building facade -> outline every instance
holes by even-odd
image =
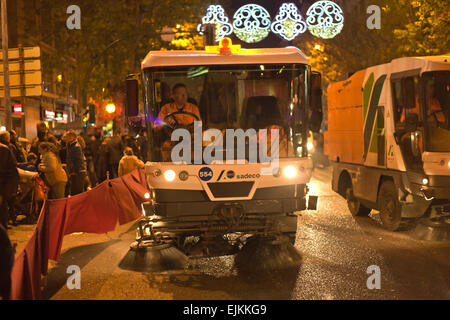
[[[17,132],[18,136],[33,140],[36,136],[36,123],[46,121],[50,129],[63,128],[65,124],[75,121],[78,104],[78,89],[74,80],[75,76],[76,60],[72,57],[62,57],[56,54],[56,29],[62,27],[60,21],[55,20],[55,14],[51,1],[41,0],[8,0],[8,36],[9,48],[40,47],[40,61],[42,81],[39,95],[31,95],[27,94],[11,97],[11,107],[12,128]],[[0,117],[0,126],[5,126],[5,115],[3,110]],[[1,103],[4,107],[4,99]]]

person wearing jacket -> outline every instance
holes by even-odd
[[[110,172],[110,178],[114,178],[118,177],[118,167],[123,153],[123,144],[120,135],[116,134],[107,142],[108,149],[108,153]]]
[[[16,158],[17,162],[17,163],[21,163],[26,162],[26,152],[22,146],[18,143],[17,138],[18,140],[17,133],[13,130],[11,130],[9,131],[10,135],[10,149],[13,148],[13,152]]]
[[[6,230],[8,226],[9,211],[9,207],[8,202],[16,195],[19,183],[19,176],[17,168],[17,164],[14,156],[8,146],[0,143],[0,222]]]
[[[75,195],[81,193],[85,191],[85,183],[87,172],[86,160],[81,146],[78,141],[76,133],[72,129],[63,134],[62,139],[67,145],[67,152],[66,159],[68,174],[69,172],[70,195]]]
[[[118,173],[120,177],[121,176],[125,175],[131,172],[137,168],[144,168],[144,163],[133,154],[133,150],[129,147],[126,147],[124,151],[124,155],[121,159],[119,163]]]
[[[40,160],[39,148],[38,150],[38,148],[40,143],[45,142],[49,142],[53,144],[57,150],[61,147],[58,141],[55,136],[52,135],[44,122],[41,122],[36,125],[37,131],[37,136],[33,141],[30,148],[30,151],[38,156],[38,164]]]
[[[1,131],[0,134],[0,143],[1,143],[7,146],[10,150],[17,164],[16,152],[17,150],[13,144],[11,144],[11,137],[9,132],[7,131]]]
[[[44,173],[46,180],[50,186],[49,199],[59,199],[65,197],[65,190],[68,179],[66,173],[62,167],[61,161],[56,154],[56,150],[53,149],[53,145],[48,142],[42,142],[39,146],[39,152],[42,158],[40,163],[38,167],[39,171]]]

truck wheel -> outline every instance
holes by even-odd
[[[392,181],[388,180],[382,183],[379,193],[378,198],[378,207],[380,212],[380,216],[384,228],[391,231],[395,231],[399,228],[401,221],[401,206],[398,200],[398,196],[397,191],[395,185]]]
[[[353,193],[353,189],[351,186],[346,189],[346,195],[347,203],[349,210],[354,217],[359,216],[368,216],[368,215],[371,211],[371,209],[366,207],[360,203],[360,200],[355,197]]]

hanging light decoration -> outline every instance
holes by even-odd
[[[270,16],[266,9],[261,6],[254,4],[247,4],[238,9],[234,15],[233,19],[234,19],[233,23],[234,31],[235,35],[241,40],[247,43],[255,43],[260,41],[266,38],[270,31],[270,24],[271,26]]]
[[[341,8],[335,3],[331,1],[318,1],[309,8],[307,12],[307,18],[306,22],[309,30],[314,36],[319,37],[325,39],[329,39],[333,38],[340,33],[343,28],[344,22],[343,12]]]
[[[274,22],[272,23],[271,30],[285,39],[291,41],[300,34],[305,32],[307,28],[306,22],[304,20],[297,7],[294,3],[284,3],[280,8]]]
[[[215,24],[216,28],[216,36],[215,40],[218,42],[219,41],[226,36],[231,34],[233,31],[233,26],[229,23],[229,19],[225,12],[224,8],[220,5],[210,5],[207,9],[206,15],[202,19],[202,24],[198,25],[197,29],[201,35],[203,34],[202,30],[202,26],[206,24]]]

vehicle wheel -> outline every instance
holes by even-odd
[[[355,197],[353,193],[353,189],[351,186],[346,189],[346,195],[347,203],[349,210],[354,217],[359,216],[368,216],[368,215],[371,211],[371,209],[366,207],[360,203],[360,200]]]
[[[399,228],[401,221],[401,206],[398,200],[397,189],[396,191],[395,185],[392,181],[388,180],[383,182],[380,188],[378,198],[378,206],[380,213],[380,217],[384,228],[391,231],[395,231]]]

